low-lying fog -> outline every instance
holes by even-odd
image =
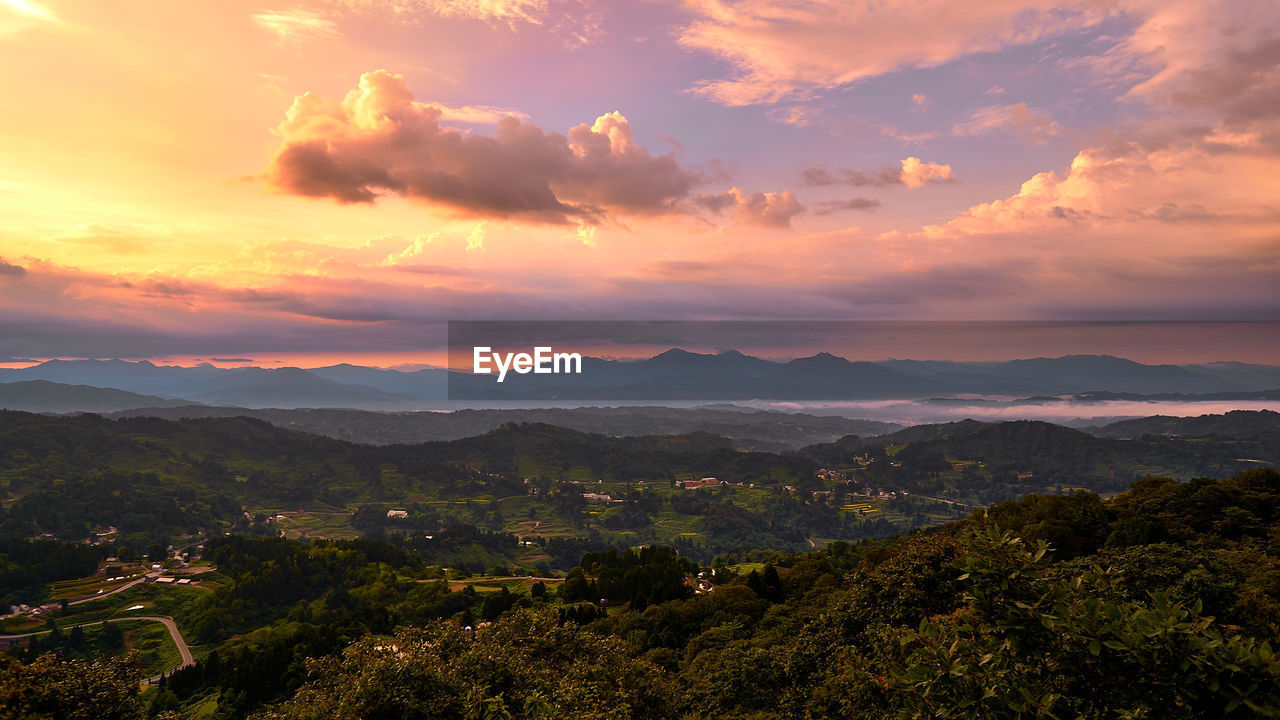
[[[763,401],[740,401],[733,404],[754,408],[878,420],[911,425],[955,421],[967,418],[995,421],[1026,419],[1039,420],[1074,426],[1100,425],[1119,420],[1160,415],[1192,417],[1209,414],[1220,414],[1234,410],[1265,410],[1280,411],[1280,401],[1149,401],[1115,400],[1086,402],[1071,400],[1061,400],[1032,403],[1005,398],[981,397],[961,399],[851,401],[813,401],[791,402]]]

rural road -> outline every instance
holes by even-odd
[[[979,508],[983,507],[946,499],[924,495],[916,493],[908,493],[904,492],[903,495],[910,495],[914,497],[919,497],[938,502],[957,506],[973,508]]]
[[[189,647],[183,638],[172,618],[159,616],[134,616],[132,617],[111,618],[104,621],[99,621],[67,626],[60,629],[67,630],[77,626],[82,627],[96,625],[102,622],[118,622],[132,620],[138,620],[159,622],[165,625],[181,656],[181,664],[166,673],[193,665],[195,661]],[[36,632],[11,635],[0,635],[0,643],[6,644],[10,641],[50,633],[50,629]],[[152,683],[158,680],[162,675],[158,675],[147,679],[145,683]]]
[[[147,578],[144,576],[113,589],[111,591],[98,594],[85,596],[68,601],[68,605],[75,605],[100,599],[126,590],[144,582]]]

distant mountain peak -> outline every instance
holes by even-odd
[[[851,362],[845,358],[823,351],[810,356],[797,358],[791,361],[791,363],[804,364],[811,364],[818,363],[830,365],[833,364],[848,364]]]
[[[654,356],[650,359],[669,358],[700,357],[704,357],[702,354],[696,353],[679,348],[671,348]]]

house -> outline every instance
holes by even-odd
[[[389,519],[403,519],[408,517],[408,511],[404,510],[397,510],[393,509],[387,511],[386,516]]]
[[[695,480],[689,480],[678,483],[683,489],[695,489],[707,487],[713,487],[721,485],[721,481],[714,477],[705,477]]]

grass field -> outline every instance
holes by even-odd
[[[142,584],[98,601],[72,607],[65,611],[56,613],[55,623],[61,627],[87,622],[96,622],[104,619],[142,615],[168,616],[173,618],[185,637],[191,629],[187,623],[195,604],[206,594],[212,591],[213,585],[203,582],[189,586],[168,586],[152,584]],[[143,606],[136,610],[128,609],[139,605]]]
[[[118,623],[125,634],[127,648],[139,651],[148,676],[153,676],[176,668],[181,662],[181,656],[168,631],[162,623],[146,621],[123,621]]]
[[[143,573],[140,567],[120,578],[93,577],[57,582],[50,584],[53,600],[70,599],[94,595],[100,591],[104,593],[108,592],[135,580]]]
[[[158,622],[142,620],[125,620],[113,624],[124,634],[124,646],[104,651],[102,647],[103,623],[88,625],[81,628],[85,644],[78,648],[64,647],[63,652],[69,658],[85,658],[124,655],[131,651],[138,651],[140,666],[148,677],[160,674],[178,666],[181,661],[181,656],[166,627]],[[43,628],[39,626],[31,630],[39,631]],[[87,622],[81,618],[76,624]],[[42,636],[46,641],[48,636]]]
[[[286,537],[292,539],[318,538],[331,539],[350,539],[359,537],[360,533],[349,525],[350,513],[331,511],[283,511],[276,509],[264,509],[259,511],[274,517],[273,523],[278,530],[283,531]]]

